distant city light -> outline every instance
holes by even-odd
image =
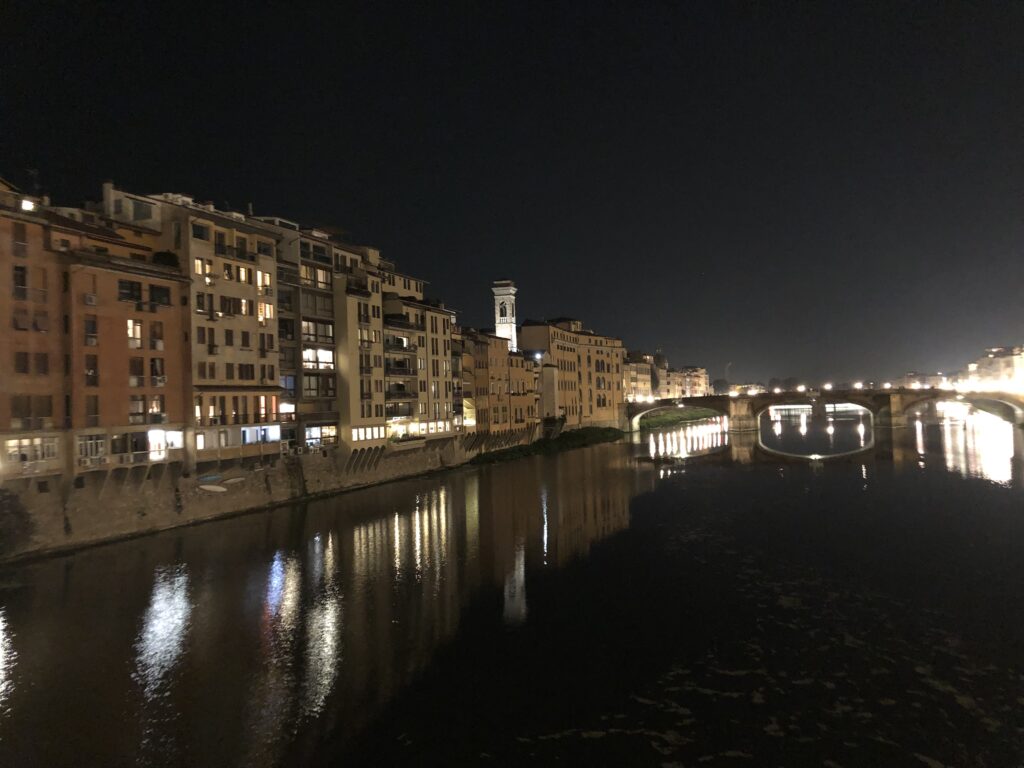
[[[802,384],[797,386],[797,392],[801,393],[806,392],[807,387]]]
[[[883,389],[890,389],[892,386],[893,385],[889,382],[885,382],[884,384],[883,382]]]
[[[542,353],[540,352],[536,352],[534,356],[534,360],[540,361],[542,358]]]
[[[738,397],[740,393],[738,391],[734,390],[729,392],[729,396],[732,397]]]
[[[755,388],[750,388],[747,392],[748,396],[753,396],[759,394],[759,390]]]
[[[832,383],[826,383],[822,386],[824,390],[828,391],[832,390],[833,386]]]
[[[864,386],[863,382],[857,382],[853,383],[855,384],[853,385],[855,389],[860,390],[864,388]]]
[[[21,210],[27,212],[31,212],[35,210],[36,205],[32,200],[26,199],[21,199]]]
[[[773,393],[778,394],[780,394],[782,391],[780,387],[776,387],[773,389]]]

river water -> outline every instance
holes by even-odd
[[[951,406],[895,431],[876,428],[861,412],[770,414],[757,437],[728,435],[723,421],[711,420],[558,455],[453,471],[87,550],[0,570],[0,766],[384,764],[542,763],[661,764],[1016,765],[1024,756],[1024,508],[1013,427],[995,417]],[[780,454],[831,455],[835,461],[802,461]]]

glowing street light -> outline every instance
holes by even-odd
[[[864,383],[859,381],[854,383],[854,389],[860,390],[864,388]]]
[[[892,386],[891,382],[886,382],[884,383],[883,384],[883,389],[890,389],[893,387]]]
[[[802,393],[806,392],[807,387],[802,384],[797,386],[797,392]]]
[[[823,389],[827,391],[832,391],[833,387],[832,383],[826,383],[823,385]]]
[[[773,389],[773,393],[776,394],[780,394],[782,391],[780,387],[776,387]]]
[[[733,390],[728,393],[730,397],[738,397],[740,393],[738,392],[740,391]]]

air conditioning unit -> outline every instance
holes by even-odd
[[[161,387],[166,386],[167,382],[167,376],[152,376],[152,386],[157,387]]]
[[[85,336],[85,345],[94,347],[98,345],[98,337],[94,334],[89,334]]]
[[[96,306],[97,302],[97,297],[95,293],[85,293],[83,296],[84,300],[84,304],[88,306]]]

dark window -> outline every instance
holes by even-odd
[[[193,223],[191,228],[192,230],[192,237],[201,240],[209,240],[209,227],[197,223]]]
[[[123,301],[127,301],[142,302],[142,284],[136,281],[118,280],[118,300]]]
[[[169,287],[154,285],[149,285],[149,298],[150,302],[169,306],[171,303],[171,292]]]

